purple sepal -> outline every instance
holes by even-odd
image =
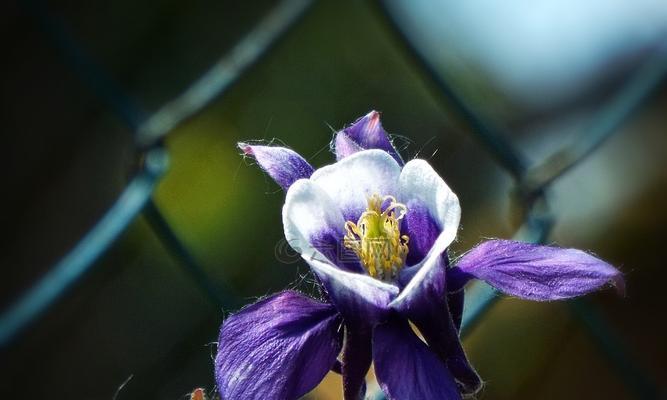
[[[340,160],[350,155],[363,150],[374,149],[378,149],[383,150],[390,154],[400,165],[404,164],[400,156],[392,144],[387,133],[383,128],[380,121],[380,113],[376,111],[373,111],[360,118],[351,125],[338,132],[334,140],[334,148],[337,160]]]
[[[440,358],[412,332],[407,322],[395,317],[376,327],[373,334],[373,356],[376,376],[381,388],[390,400],[448,400],[461,399],[461,395],[452,376]]]
[[[324,377],[334,364],[342,346],[342,336],[341,321],[334,307],[329,304],[321,303],[293,291],[285,291],[254,303],[225,320],[221,329],[215,363],[215,374],[217,386],[222,400],[252,400],[256,399],[279,400],[298,399],[314,388]]]
[[[361,273],[365,272],[356,254],[351,250],[344,246],[344,239],[345,233],[343,225],[335,227],[327,226],[312,235],[309,240],[313,247],[329,260],[333,264],[342,269],[348,271]],[[324,221],[317,221],[322,223]]]
[[[434,244],[441,230],[429,212],[428,208],[420,201],[416,199],[410,199],[406,204],[408,211],[405,215],[401,227],[402,233],[407,235],[410,239],[409,246],[409,250],[406,260],[406,265],[413,266],[422,261]]]
[[[253,157],[264,171],[279,185],[286,191],[296,180],[310,177],[314,171],[313,167],[301,156],[292,150],[284,147],[246,144],[241,142],[238,145],[245,155]]]
[[[624,293],[624,282],[621,272],[605,262],[587,253],[580,250],[538,245],[508,240],[489,240],[472,249],[459,260],[456,267],[462,272],[483,280],[505,294],[531,300],[542,301],[555,300],[576,297],[599,289],[610,282],[614,284],[620,293]]]
[[[413,322],[421,332],[432,350],[444,361],[464,394],[470,394],[477,392],[481,387],[481,380],[468,361],[459,339],[459,329],[463,303],[455,304],[456,308],[458,327],[452,318],[447,302],[447,259],[445,255],[438,257],[431,257],[419,273],[421,277],[417,286],[413,287],[411,291],[402,293],[389,305],[405,318]]]
[[[371,341],[371,334],[372,330],[368,327],[346,324],[345,343],[343,350],[342,367],[343,392],[345,400],[359,400],[364,399],[366,390],[365,379],[372,362]]]

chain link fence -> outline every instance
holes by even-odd
[[[302,18],[315,2],[308,0],[283,0],[267,13],[254,28],[180,95],[166,103],[152,114],[140,109],[106,73],[104,69],[96,64],[49,14],[41,1],[24,2],[26,8],[52,40],[52,44],[64,57],[84,82],[133,132],[139,161],[135,172],[114,204],[89,232],[41,279],[0,316],[0,348],[9,347],[18,335],[52,307],[104,254],[141,213],[145,216],[155,234],[215,306],[228,309],[237,307],[242,303],[232,289],[210,279],[175,232],[152,199],[153,192],[169,165],[169,154],[163,143],[165,137],[178,126],[224,95],[252,65],[258,62],[284,34]],[[478,114],[443,77],[409,39],[381,2],[376,4],[378,16],[382,18],[410,61],[447,110],[455,112],[467,126],[470,133],[515,180],[514,200],[523,210],[523,223],[514,236],[518,240],[540,243],[547,241],[552,227],[558,216],[549,211],[549,186],[596,151],[667,77],[667,45],[658,48],[631,77],[616,94],[601,105],[590,125],[578,135],[578,140],[558,150],[544,160],[530,165],[522,151],[510,139],[506,129]],[[622,339],[609,326],[593,304],[582,299],[569,302],[570,310],[596,341],[601,351],[620,378],[638,398],[659,398],[659,389],[624,350]],[[466,289],[466,302],[461,333],[464,338],[481,319],[499,297],[488,285],[480,282]]]

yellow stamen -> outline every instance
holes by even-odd
[[[368,198],[368,208],[360,217],[356,224],[348,220],[345,225],[346,233],[344,240],[345,247],[351,249],[359,258],[363,266],[372,277],[388,281],[394,279],[399,271],[404,265],[408,250],[407,244],[409,240],[408,235],[400,235],[400,222],[407,212],[407,208],[403,203],[398,203],[393,196],[381,196],[374,194]],[[389,200],[389,204],[383,212],[381,205]]]

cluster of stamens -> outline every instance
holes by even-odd
[[[407,208],[403,203],[398,203],[393,196],[382,196],[375,194],[368,198],[368,208],[360,217],[357,223],[348,220],[345,225],[346,233],[344,240],[344,246],[355,253],[370,276],[385,281],[393,280],[404,265],[408,250],[408,235],[400,235],[400,222],[407,212]],[[386,208],[382,211],[382,205],[389,202]]]

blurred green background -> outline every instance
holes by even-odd
[[[308,289],[307,269],[302,264],[277,261],[275,250],[282,237],[281,208],[284,195],[277,186],[237,153],[238,140],[261,139],[285,143],[317,166],[332,162],[329,145],[333,132],[374,108],[382,112],[383,125],[393,135],[405,158],[427,158],[459,196],[463,210],[462,228],[454,250],[460,254],[485,237],[511,237],[520,222],[511,179],[447,105],[443,104],[389,29],[377,7],[368,3],[319,1],[279,44],[226,94],[172,133],[166,142],[172,166],[155,193],[156,203],[212,280],[242,304],[289,286]],[[118,399],[180,399],[197,386],[213,390],[212,355],[219,325],[229,310],[214,307],[162,245],[140,217],[84,279],[0,356],[0,392],[3,397],[111,399],[125,379],[132,378],[118,394]],[[4,140],[1,261],[0,302],[3,310],[66,253],[117,198],[136,164],[132,134],[82,82],[25,5],[11,1],[0,6],[0,30],[4,39],[1,119]],[[649,379],[664,388],[667,372],[664,244],[667,222],[667,142],[665,114],[667,93],[663,84],[602,148],[553,185],[549,194],[557,221],[551,243],[588,249],[625,271],[629,295],[624,299],[607,290],[591,297]],[[240,39],[273,6],[273,2],[175,1],[140,2],[134,1],[48,1],[47,10],[140,105],[152,111],[180,92]],[[479,399],[635,399],[565,303],[541,304],[503,298],[464,342],[486,385]],[[472,104],[492,120],[510,127],[514,141],[535,162],[584,134],[587,122],[663,37],[643,43],[627,41],[611,46],[609,55],[589,68],[568,94],[538,105],[526,93],[548,98],[557,85],[549,74],[509,90],[492,68],[464,51],[467,42],[456,36],[421,38],[443,44],[438,51],[428,47],[435,63]],[[340,378],[331,375],[308,398],[341,399]],[[576,73],[577,58],[558,58]],[[524,54],[529,65],[541,54]]]

